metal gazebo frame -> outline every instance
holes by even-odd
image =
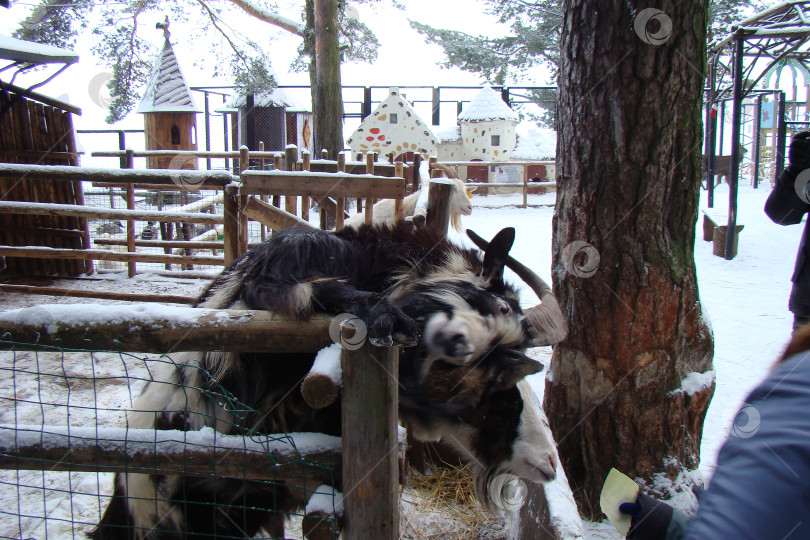
[[[737,200],[737,185],[740,169],[740,147],[742,108],[742,100],[751,93],[759,82],[778,62],[793,59],[805,65],[810,58],[810,0],[788,0],[765,10],[734,25],[730,35],[709,47],[709,81],[710,87],[706,110],[706,121],[707,187],[711,192],[713,185],[716,119],[712,113],[712,106],[731,91],[733,100],[731,136],[731,159],[729,175],[729,206],[724,257],[729,260],[733,258],[736,236]],[[782,127],[779,131],[777,145],[780,154],[776,156],[776,174],[780,174],[784,158],[785,134],[782,108],[775,119]],[[720,68],[732,73],[732,86],[717,87],[717,73]],[[724,65],[721,58],[729,54],[730,49],[731,66]]]

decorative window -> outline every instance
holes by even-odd
[[[180,143],[180,131],[179,127],[175,124],[176,125],[172,125],[170,132],[171,136],[171,144],[174,145],[179,145]]]
[[[393,114],[393,113],[389,115],[390,120],[390,124],[398,124],[398,118],[397,114]]]
[[[498,135],[491,135],[491,146],[500,146],[500,136]]]

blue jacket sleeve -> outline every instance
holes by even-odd
[[[699,510],[689,524],[684,538],[691,540],[714,538],[725,539],[810,538],[810,453],[810,350],[784,361],[750,396],[736,417],[729,436],[720,453],[716,470],[709,487],[701,498]]]

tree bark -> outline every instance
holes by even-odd
[[[554,290],[571,327],[567,339],[555,348],[545,404],[568,477],[583,511],[598,511],[599,492],[611,466],[631,476],[651,480],[654,473],[665,472],[672,480],[681,470],[697,468],[703,420],[714,389],[713,377],[689,392],[681,391],[683,379],[690,373],[704,373],[712,368],[713,337],[702,316],[693,255],[700,182],[701,106],[706,50],[706,0],[660,3],[660,13],[646,11],[650,4],[638,2],[607,3],[596,0],[563,0],[564,23],[559,84],[557,166],[558,199],[553,224]]]
[[[331,159],[336,159],[337,153],[343,149],[343,109],[340,64],[338,12],[338,0],[314,0],[315,58],[315,84],[313,88],[313,106],[315,127],[314,132],[315,152],[326,149]]]

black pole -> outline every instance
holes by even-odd
[[[760,151],[761,112],[762,108],[762,94],[758,94],[756,100],[754,108],[753,143],[753,150],[754,156],[753,165],[754,169],[753,186],[757,190],[759,181]]]
[[[234,114],[227,113],[223,113],[222,117],[223,119],[223,127],[224,147],[224,151],[227,152],[229,151],[229,140],[228,119],[230,118],[232,123],[234,117],[238,117],[238,113]],[[229,170],[229,159],[225,157],[224,164],[225,170]],[[224,95],[222,98],[223,106],[226,102],[226,99]]]
[[[432,125],[440,126],[440,90],[437,86],[432,89]]]
[[[508,87],[504,86],[501,91],[501,96],[503,101],[511,108],[510,90]]]
[[[118,136],[119,150],[123,151],[126,150],[125,132],[122,130],[118,130]],[[119,161],[119,165],[121,169],[127,168],[128,165],[126,157],[121,157]]]
[[[372,104],[371,87],[364,87],[362,109],[361,116],[363,120],[371,115],[372,109]]]
[[[778,100],[775,105],[776,113],[774,119],[776,130],[776,142],[775,171],[775,176],[774,180],[778,177],[784,169],[786,140],[786,128],[785,105],[785,93],[780,91],[778,96]]]
[[[255,139],[255,119],[254,96],[253,92],[246,95],[246,139],[245,143],[250,150],[256,150]],[[244,169],[248,168],[247,164],[239,164]]]
[[[716,65],[713,60],[710,64],[709,75],[710,88],[707,111],[706,150],[707,162],[706,169],[707,195],[707,204],[709,208],[714,208],[714,173],[717,119],[717,110],[715,102],[716,96]]]
[[[736,242],[736,221],[740,150],[740,143],[743,89],[742,73],[743,69],[744,36],[739,32],[735,37],[734,63],[733,74],[734,79],[733,88],[733,97],[731,149],[731,160],[728,180],[729,184],[729,205],[728,220],[725,243],[724,258],[730,261],[734,256],[734,246]]]
[[[719,129],[718,127],[719,135],[719,155],[723,155],[724,140],[725,108],[725,104],[726,100],[724,99],[720,101],[719,106],[718,116],[719,120]]]

